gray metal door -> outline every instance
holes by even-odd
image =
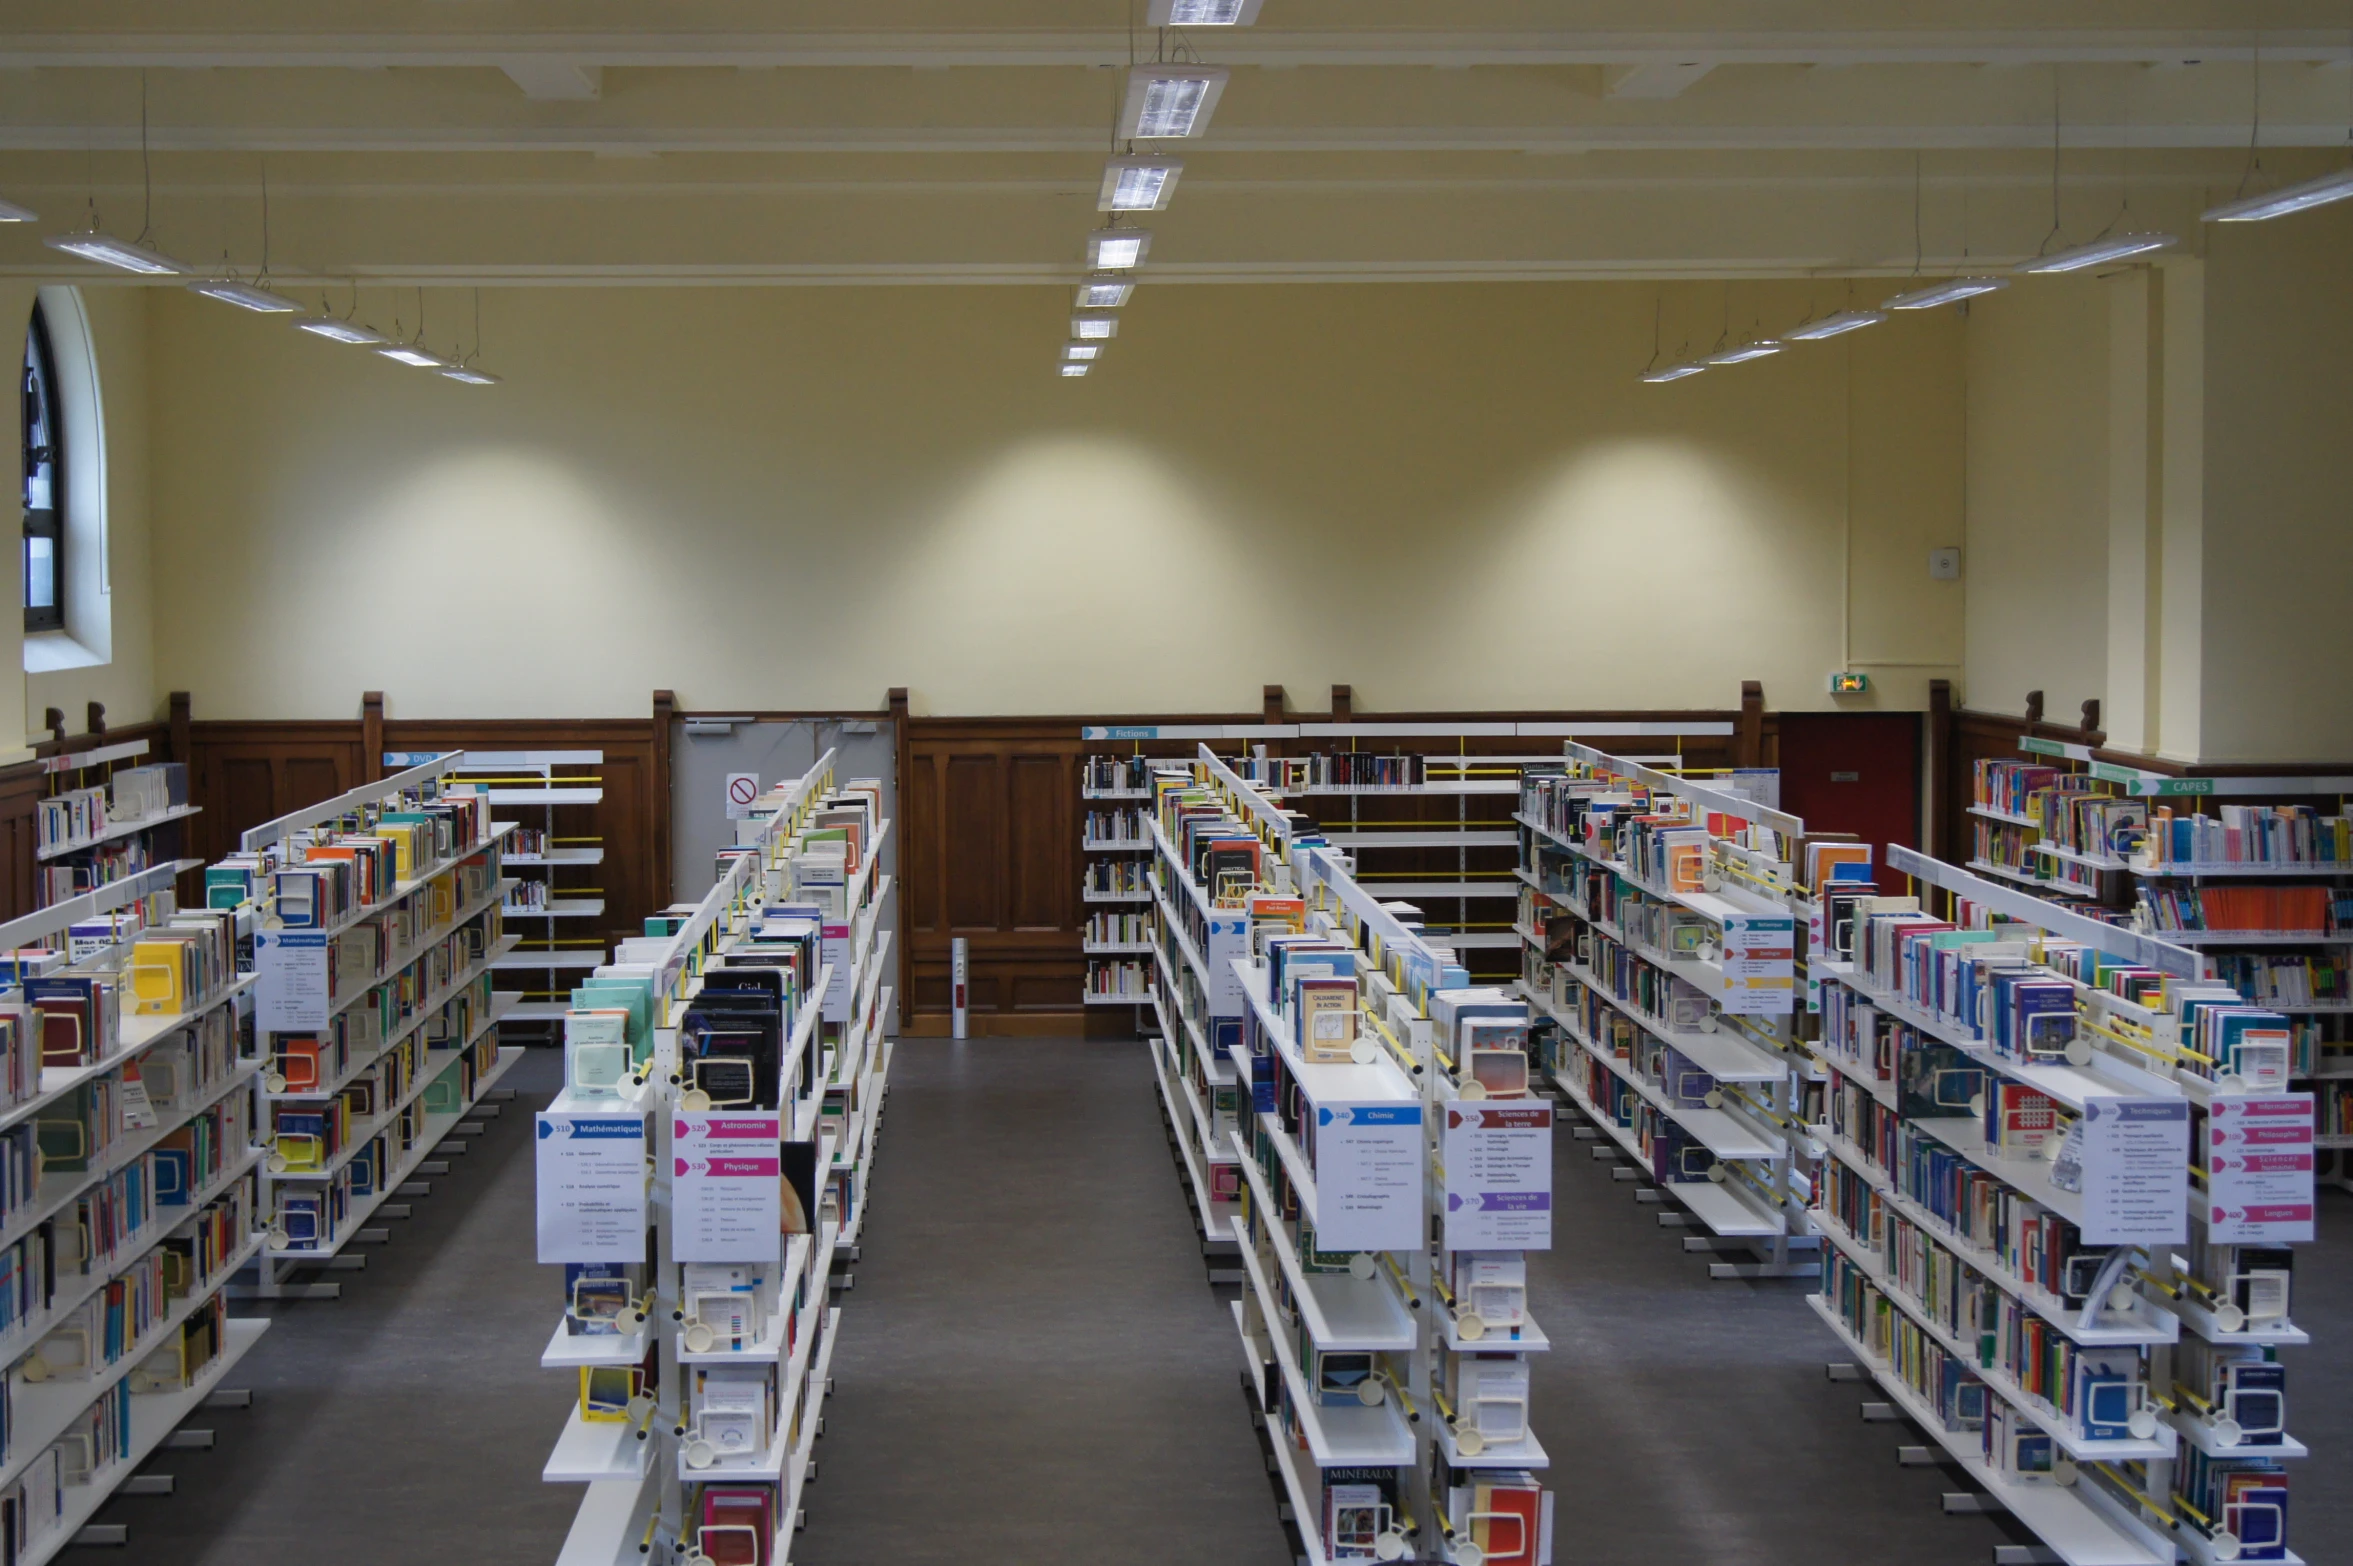
[[[673,900],[697,900],[715,883],[714,855],[735,840],[733,823],[726,815],[726,778],[733,773],[755,773],[763,789],[807,771],[828,747],[836,751],[834,773],[838,784],[857,778],[880,778],[885,816],[895,824],[881,846],[881,872],[896,876],[901,833],[896,800],[894,725],[887,720],[871,718],[813,719],[743,719],[723,726],[718,719],[679,719],[672,728]],[[896,901],[883,912],[883,927],[898,928]]]

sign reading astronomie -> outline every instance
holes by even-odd
[[[781,1223],[781,1118],[773,1112],[678,1111],[673,1114],[673,1161],[674,1257],[681,1262],[773,1261],[778,1252]]]
[[[1444,1106],[1442,1149],[1445,1170],[1444,1245],[1447,1250],[1547,1250],[1551,1248],[1553,1111],[1549,1103],[1520,1101],[1505,1103],[1457,1100]]]

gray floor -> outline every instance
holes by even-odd
[[[1141,1052],[1098,1042],[905,1040],[899,1048],[865,1248],[845,1309],[808,1523],[793,1556],[807,1566],[1118,1562],[1277,1566],[1286,1553],[1242,1401],[1230,1322],[1200,1268]],[[535,1052],[509,1079],[520,1095],[348,1283],[343,1302],[271,1306],[277,1324],[233,1379],[256,1392],[252,1410],[201,1415],[218,1449],[163,1454],[148,1467],[178,1479],[173,1499],[119,1498],[101,1518],[130,1526],[130,1550],[72,1560],[219,1566],[364,1566],[445,1558],[545,1564],[557,1552],[580,1492],[537,1481],[572,1389],[536,1364],[555,1312],[553,1284],[531,1257],[529,1114],[555,1085],[556,1060]],[[1824,1379],[1835,1346],[1804,1306],[1801,1283],[1712,1283],[1704,1266],[1565,1132],[1557,1140],[1557,1246],[1533,1268],[1532,1305],[1556,1343],[1535,1390],[1537,1430],[1552,1453],[1564,1565],[1813,1566],[1817,1561],[1983,1566],[2007,1535],[1995,1519],[1940,1516],[1941,1475],[1896,1465],[1903,1428],[1860,1421],[1864,1389]],[[2299,1254],[2299,1315],[2320,1343],[2293,1353],[2293,1427],[2325,1456],[2297,1472],[2293,1534],[2307,1560],[2336,1562],[2353,1517],[2353,1312],[2353,1196],[2325,1196],[2322,1241]]]

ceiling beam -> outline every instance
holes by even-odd
[[[153,128],[149,142],[158,152],[252,152],[328,154],[581,153],[617,158],[675,154],[910,154],[1101,153],[1102,130],[1083,126],[1005,127],[458,125],[418,126],[179,125]],[[1617,124],[1512,126],[1222,126],[1187,147],[1199,153],[1386,154],[1575,154],[1593,151],[1699,152],[1981,150],[2048,151],[2054,139],[2049,124]],[[2244,123],[2065,125],[2059,139],[2063,149],[2212,150],[2246,147]],[[133,126],[0,125],[0,152],[137,151],[141,132]],[[2262,133],[2266,148],[2344,146],[2344,124],[2270,122]]]
[[[0,41],[0,68],[496,68],[533,57],[550,57],[584,67],[1104,66],[1128,64],[1131,40],[1125,31],[1055,32],[1009,29],[997,32],[531,33],[21,33]],[[1286,32],[1255,27],[1215,38],[1210,48],[1220,63],[1248,66],[1532,66],[1675,67],[1702,57],[1720,66],[1807,65],[2059,64],[2165,65],[2243,63],[2257,56],[2252,32],[2186,29],[1752,32],[1747,33],[1517,32]],[[2343,29],[2263,32],[2259,55],[2266,66],[2345,63],[2353,49]]]

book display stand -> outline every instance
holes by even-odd
[[[1550,1348],[1525,1306],[1525,1251],[1550,1247],[1552,1106],[1528,1093],[1529,1007],[1495,989],[1474,989],[1452,950],[1424,939],[1352,877],[1349,859],[1270,792],[1245,780],[1203,745],[1189,773],[1155,775],[1152,820],[1161,969],[1182,1001],[1178,1028],[1155,1048],[1162,1090],[1228,1089],[1208,1102],[1187,1091],[1181,1111],[1237,1181],[1231,1199],[1206,1207],[1206,1222],[1228,1226],[1242,1267],[1243,1294],[1232,1306],[1250,1402],[1304,1558],[1313,1563],[1416,1559],[1532,1566],[1552,1560],[1552,1500],[1539,1475],[1549,1461],[1530,1425],[1528,1356]]]
[[[2083,745],[2024,735],[2017,743],[2023,759],[1977,761],[1970,806],[1978,847],[1968,867],[2206,955],[2216,977],[2291,1020],[2290,1078],[2315,1096],[2316,1139],[2330,1184],[2353,1190],[2353,809],[2353,776],[2177,776],[2103,761]]]
[[[822,1420],[839,1311],[832,1303],[836,1269],[861,1227],[892,1048],[886,905],[892,881],[879,873],[880,789],[854,782],[835,792],[830,751],[804,776],[759,797],[704,899],[659,916],[581,983],[565,1020],[566,1088],[538,1121],[538,1257],[564,1267],[564,1304],[540,1363],[578,1377],[579,1394],[543,1470],[544,1480],[587,1487],[559,1561],[568,1566],[653,1560],[779,1566],[789,1559]]]
[[[394,1196],[419,1194],[437,1151],[521,1055],[497,1036],[508,1002],[491,993],[491,967],[514,943],[501,929],[503,824],[493,823],[481,793],[447,781],[459,758],[451,752],[244,832],[239,852],[206,870],[207,904],[230,915],[250,944],[260,1069],[255,1128],[263,1152],[260,1210],[268,1238],[247,1293],[256,1298],[336,1299],[339,1284],[287,1282],[296,1270],[355,1270],[365,1263],[353,1247],[387,1237],[368,1217],[405,1215]]]
[[[1710,1264],[1714,1278],[1797,1277],[1814,1272],[1818,1242],[1807,1212],[1814,1184],[1804,1105],[1821,1083],[1797,1037],[1793,915],[1785,902],[1804,823],[1734,792],[1567,740],[1560,768],[1523,775],[1520,804],[1523,969],[1517,987],[1546,1021],[1537,1045],[1547,1076],[1590,1124],[1596,1158],[1632,1160],[1625,1178],[1649,1177],[1643,1199],[1672,1198],[1661,1225],[1706,1232],[1683,1236],[1686,1249],[1732,1255]],[[1675,724],[1644,725],[1666,735]]]
[[[2292,1246],[2313,1236],[2311,1096],[2285,1091],[2289,1022],[2214,981],[2205,953],[2076,913],[2021,889],[1894,847],[1887,863],[1915,881],[1916,898],[1833,881],[1791,900],[1808,927],[1807,979],[1820,1007],[1815,1053],[1833,1080],[1811,1134],[1826,1155],[1816,1218],[1829,1246],[1814,1307],[1861,1369],[1970,1477],[2068,1566],[2299,1559],[2287,1547],[2287,1461],[2306,1454],[2286,1429],[2286,1378],[2273,1350],[2308,1340],[2292,1323]]]
[[[0,926],[7,989],[0,1001],[0,1272],[8,1280],[0,1308],[0,1515],[8,1519],[10,1559],[31,1566],[52,1559],[176,1426],[209,1398],[270,1322],[229,1317],[224,1285],[263,1245],[251,1087],[262,1066],[250,1027],[254,978],[238,973],[228,917],[178,911],[167,863]]]
[[[35,816],[38,901],[44,907],[161,864],[177,862],[185,831],[179,824],[201,812],[201,807],[188,802],[187,771],[183,764],[122,766],[150,753],[144,738],[41,759],[39,765],[49,788]],[[180,868],[194,869],[198,861],[180,861]]]

